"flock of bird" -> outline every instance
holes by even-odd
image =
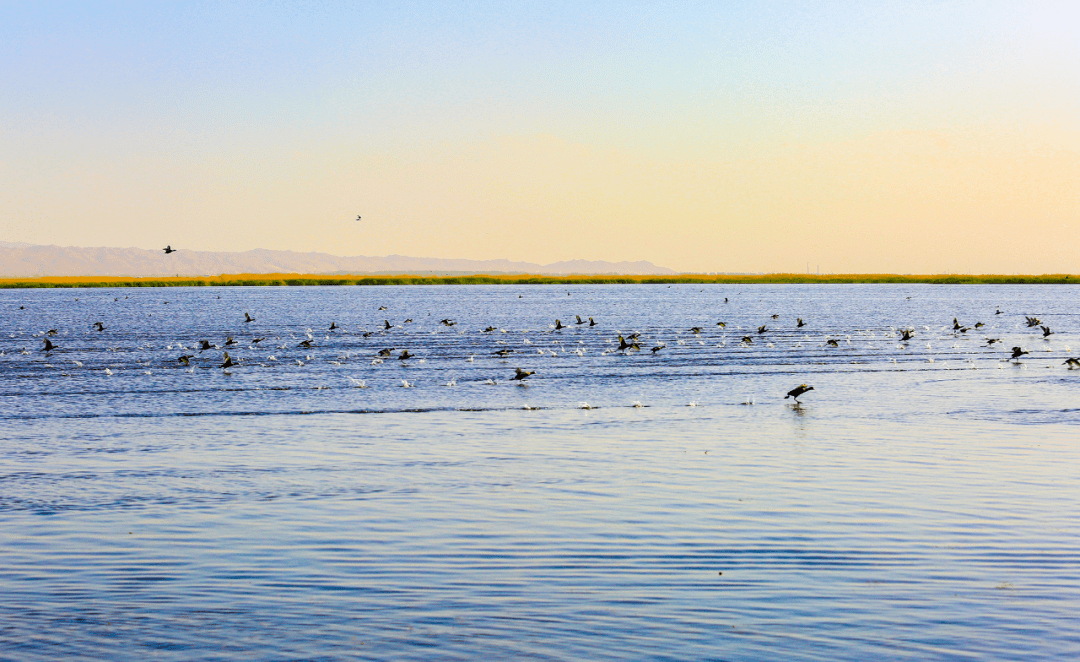
[[[293,362],[298,368],[317,359],[338,366],[364,361],[375,367],[389,360],[406,367],[423,365],[430,359],[475,361],[478,353],[506,367],[505,381],[522,385],[541,371],[530,369],[538,356],[585,356],[586,352],[625,356],[648,351],[649,356],[666,355],[673,345],[716,343],[716,347],[752,348],[763,344],[771,349],[781,338],[793,349],[804,349],[803,341],[827,352],[851,344],[851,334],[812,335],[803,330],[813,324],[799,317],[785,323],[774,313],[756,327],[728,329],[728,321],[722,320],[683,329],[648,329],[651,339],[646,343],[646,332],[608,329],[594,318],[577,315],[566,325],[559,317],[546,327],[512,331],[494,324],[477,325],[471,330],[464,329],[457,320],[446,316],[428,328],[408,317],[396,324],[385,318],[371,328],[327,322],[320,334],[306,326],[300,334],[271,325],[261,328],[262,334],[250,332],[262,326],[250,311],[238,311],[232,334],[214,342],[208,338],[171,342],[164,348],[178,353],[157,363],[159,368],[171,365],[192,372],[198,367],[218,369],[230,376],[237,368],[282,366]],[[923,334],[931,335],[931,327],[907,327],[855,332],[898,343],[897,349],[905,349]],[[42,345],[38,351],[48,361],[59,361],[67,349],[58,338],[58,327],[38,332]],[[981,320],[969,326],[954,318],[951,325],[940,329],[959,341],[987,327]],[[1036,316],[1024,316],[1024,324],[1047,340],[1054,332]],[[88,336],[106,336],[114,324],[99,319],[84,329]],[[438,328],[448,337],[469,339],[458,345],[427,341],[421,334],[439,335]],[[816,389],[804,382],[785,394],[799,407],[800,397]],[[1016,344],[1002,361],[1017,363],[1031,351]],[[1003,339],[984,335],[985,348],[992,350]],[[259,353],[266,346],[265,359],[241,358],[241,352]],[[1063,364],[1069,369],[1080,369],[1080,359],[1070,356]],[[333,349],[333,356],[313,357],[321,349]],[[356,387],[367,388],[366,380],[349,378]],[[154,362],[146,361],[139,364],[148,375]],[[491,376],[481,383],[498,384],[498,376]],[[416,383],[404,377],[400,386],[411,387]],[[521,336],[520,340],[507,340],[510,333]],[[456,378],[446,382],[447,386],[456,386]],[[388,309],[384,304],[376,309],[380,313]],[[32,354],[23,346],[19,354]],[[102,372],[113,375],[110,366]]]

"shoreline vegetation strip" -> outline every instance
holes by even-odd
[[[775,273],[771,274],[749,274],[609,275],[576,275],[558,276],[519,274],[437,276],[433,275],[363,275],[251,274],[225,274],[218,276],[180,277],[109,277],[103,276],[18,278],[0,279],[0,288],[44,288],[250,286],[381,286],[404,285],[544,285],[603,284],[861,284],[884,283],[907,284],[1074,284],[1080,281],[1080,276],[1069,274],[1019,275],[967,274],[915,275],[881,274],[846,274],[812,275]]]

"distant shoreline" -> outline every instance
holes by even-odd
[[[153,287],[290,286],[381,286],[404,285],[546,285],[597,284],[890,284],[1075,284],[1080,282],[1080,276],[1069,274],[1031,275],[954,274],[932,275],[859,274],[808,275],[778,273],[774,274],[723,275],[688,274],[667,276],[649,275],[581,275],[553,276],[520,274],[506,275],[466,275],[444,276],[418,275],[353,275],[257,274],[224,274],[219,276],[185,277],[52,277],[0,279],[0,288],[74,288]]]

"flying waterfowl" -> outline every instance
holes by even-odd
[[[249,323],[255,321],[255,318],[251,317],[249,313],[245,311],[245,323]]]
[[[515,380],[523,380],[531,375],[536,374],[535,371],[526,371],[519,368],[515,368],[516,374],[510,379]]]
[[[440,321],[441,324],[448,327],[453,326],[457,323],[456,322],[448,318],[447,318]]]
[[[986,338],[987,346],[991,346],[995,343],[1001,342],[1001,339],[997,338]]]
[[[339,328],[335,321],[332,321],[331,325],[330,325],[328,330],[332,331],[337,329]]]
[[[58,329],[53,328],[55,329],[51,329],[46,332],[46,335],[50,336],[54,336],[58,334]]]
[[[504,358],[508,356],[513,351],[509,349],[502,349],[493,353],[493,355],[496,355]]]
[[[403,361],[414,357],[415,355],[409,353],[408,349],[404,349],[398,359],[401,361]]]
[[[1001,312],[999,308],[997,308],[995,314],[998,315],[1002,314],[1002,310]]]
[[[903,329],[902,332],[901,341],[908,341],[912,339],[913,331],[909,329]]]
[[[1012,354],[1011,359],[1015,360],[1019,359],[1022,355],[1029,354],[1029,352],[1025,350],[1018,346],[1014,346],[1012,349]]]
[[[172,252],[176,252],[176,249],[172,249],[171,244],[166,246],[163,250],[165,254],[171,254]]]
[[[758,327],[757,332],[759,334],[763,334],[767,332],[768,330],[766,325],[762,325]]]
[[[489,325],[489,326],[482,331],[486,333],[491,332],[497,330],[497,328]]]
[[[800,328],[806,325],[802,318],[797,318],[797,328]]]
[[[559,319],[557,319],[555,325],[555,330],[560,330],[566,327],[564,327]]]
[[[220,366],[223,370],[233,366],[240,365],[238,363],[233,361],[228,352],[224,352],[224,361]]]
[[[592,317],[589,317],[589,326],[594,326],[598,324],[593,320],[593,318]]]
[[[382,311],[387,310],[387,307],[384,305],[378,308],[379,311]]]
[[[974,328],[978,329],[986,325],[984,323],[980,321],[975,323]]]
[[[201,340],[200,343],[199,352],[209,350],[215,348],[206,340]]]
[[[796,403],[799,403],[798,397],[811,390],[815,390],[813,386],[809,386],[806,384],[802,384],[797,387],[793,389],[786,394],[784,399],[787,399],[788,397],[792,397]]]
[[[389,331],[392,327],[388,320],[384,320],[384,329]]]
[[[312,341],[309,339],[301,342],[296,346],[299,347],[310,348],[314,345],[312,345]]]
[[[832,347],[838,347],[839,345],[838,341],[835,339],[827,339],[826,344]]]
[[[1076,358],[1068,358],[1062,365],[1068,365],[1070,370],[1076,368],[1080,368],[1080,359]]]
[[[726,322],[722,321],[720,321],[715,324],[723,328],[726,328]]]
[[[386,348],[378,352],[378,357],[390,357],[395,348]]]
[[[250,342],[253,344],[257,344],[265,340],[265,338],[263,337],[258,337],[260,338],[255,338]]]
[[[195,357],[193,355],[183,355],[177,358],[177,362],[185,366],[190,366],[190,359]]]
[[[51,342],[48,338],[44,338],[44,347],[41,351],[46,352],[50,352],[59,348]]]
[[[1044,338],[1047,337],[1053,333],[1050,328],[1044,325],[1040,327],[1042,329]]]
[[[748,344],[752,344],[753,340],[751,336],[743,336],[741,340],[742,343]]]
[[[100,332],[104,330],[105,328],[102,322],[98,321],[100,322],[96,322],[93,326],[95,330]]]
[[[1025,316],[1026,321],[1028,328],[1032,327],[1037,326],[1041,324],[1041,320],[1036,317],[1029,317]]]
[[[696,335],[698,335],[701,333],[702,329],[701,327],[691,327],[690,332]]]
[[[779,318],[779,314],[774,314],[770,316],[773,320],[777,320]]]
[[[652,347],[651,351],[654,355],[666,347],[662,344]]]
[[[634,342],[629,344],[625,338],[621,334],[618,337],[620,344],[618,348],[618,351],[633,349],[640,349],[639,343]]]
[[[576,324],[581,325],[587,323],[579,316],[581,315],[577,315],[576,318]]]
[[[228,336],[225,342],[225,345],[228,346],[237,344],[237,342],[233,337],[229,336]]]

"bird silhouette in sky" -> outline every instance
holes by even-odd
[[[176,249],[171,249],[171,245],[167,245],[164,249],[161,249],[166,253],[164,254],[169,254],[173,252],[176,252]]]

